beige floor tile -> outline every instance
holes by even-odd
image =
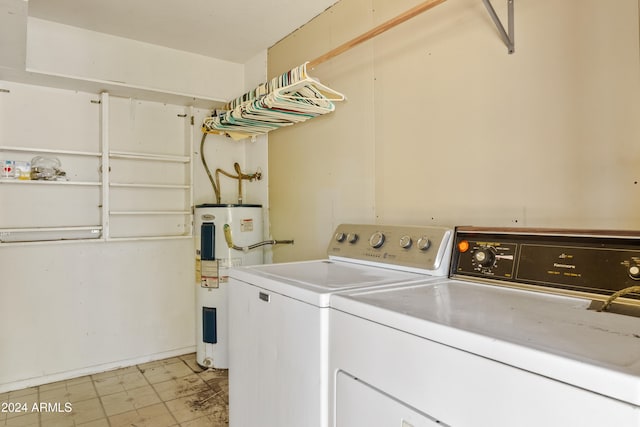
[[[72,418],[61,416],[56,417],[48,417],[41,420],[41,426],[46,427],[75,427],[75,424]]]
[[[190,353],[179,356],[178,357],[178,358],[186,362],[189,361],[195,361],[197,357],[196,353]]]
[[[101,397],[102,402],[106,413],[110,416],[130,411],[161,402],[155,391],[150,385],[145,386]]]
[[[12,396],[11,392],[9,398],[6,402],[9,406],[8,407],[9,412],[6,413],[6,419],[9,420],[13,418],[20,417],[33,413],[33,405],[38,403],[38,396],[37,391],[35,393],[25,394],[26,395]]]
[[[69,385],[75,385],[89,382],[93,381],[91,375],[86,375],[84,376],[78,377],[67,380],[66,379],[66,384]]]
[[[163,403],[149,406],[109,417],[111,427],[122,427],[126,426],[147,427],[167,427],[175,425],[176,421]]]
[[[111,427],[123,425],[178,427],[178,422],[187,427],[208,426],[228,426],[228,370],[204,369],[197,365],[195,352],[182,356],[114,370],[0,394],[0,402],[20,402],[26,404],[27,412],[15,413],[0,413],[0,427],[10,426],[21,427],[39,426],[46,427]],[[64,412],[66,402],[71,403],[71,413]],[[47,405],[39,412],[39,403]],[[168,402],[162,404],[160,396]]]
[[[40,391],[40,392],[53,390],[55,389],[64,388],[66,385],[66,381],[57,381],[59,382],[55,382],[41,385],[38,387]]]
[[[9,401],[9,392],[4,392],[6,393],[0,393],[0,404],[5,403]],[[4,412],[0,411],[0,426],[4,426],[4,421],[6,420],[7,416],[7,412]]]
[[[103,372],[96,374],[91,375],[91,378],[94,380],[112,377],[117,376],[122,376],[134,372],[139,372],[137,366],[131,366],[129,367],[121,368]]]
[[[197,374],[192,374],[184,377],[153,384],[155,390],[163,401],[172,400],[177,398],[184,397],[201,392],[207,392],[211,390],[207,383],[200,378]]]
[[[21,393],[9,392],[7,397],[6,402],[23,402],[27,401],[29,402],[33,401],[37,401],[38,392],[37,387],[35,390],[30,388],[28,393]]]
[[[94,384],[97,391],[100,396],[103,396],[116,393],[141,387],[148,385],[148,383],[143,374],[137,370],[135,371],[127,371],[120,375],[111,376],[102,378],[95,379]]]
[[[37,387],[41,393],[63,388],[74,387],[78,387],[75,389],[79,390],[91,383],[91,376],[87,375],[87,376],[78,377],[72,379],[55,382],[54,383],[44,384]]]
[[[71,381],[60,387],[47,390],[40,390],[39,402],[51,403],[60,402],[62,403],[69,402],[74,403],[95,398],[97,395],[96,391],[92,382],[77,382]]]
[[[12,398],[28,395],[32,394],[36,394],[38,391],[38,387],[31,387],[29,388],[28,388],[12,391],[8,393],[9,397]]]
[[[98,420],[107,417],[99,398],[89,400],[85,400],[72,404],[72,409],[71,416],[76,424],[85,423]]]
[[[226,378],[217,378],[219,379],[215,379],[207,381],[207,383],[211,389],[215,392],[220,392],[226,396],[227,394],[228,396],[228,379]]]
[[[228,370],[214,369],[208,369],[197,374],[202,378],[202,379],[208,382],[208,381],[216,379],[228,378]]]
[[[138,368],[142,371],[152,368],[165,365],[172,364],[182,361],[179,357],[173,357],[171,358],[153,361],[138,365]]]
[[[87,423],[106,418],[101,402],[97,397],[92,399],[79,401],[65,407],[64,405],[60,407],[61,412],[54,411],[50,412],[42,411],[41,416],[42,425],[46,427],[50,425],[56,425],[65,426],[67,425],[74,426],[78,424]],[[67,413],[66,409],[71,409]]]
[[[193,372],[183,361],[179,360],[177,363],[167,364],[157,366],[143,370],[141,370],[144,375],[149,382],[149,383],[153,384],[170,380],[187,376],[193,374]]]
[[[107,418],[103,418],[97,420],[91,421],[87,423],[84,423],[76,424],[77,427],[110,427],[110,425]],[[44,426],[42,427],[46,427],[48,426]]]
[[[217,414],[226,413],[227,411],[226,405],[219,394],[209,392],[205,393],[202,392],[197,394],[165,402],[165,403],[178,422],[182,423],[206,416],[217,416]]]
[[[27,413],[14,417],[8,417],[3,425],[9,427],[35,427],[39,426],[39,413]]]
[[[228,420],[225,421],[224,417],[221,419],[215,416],[204,416],[206,417],[201,417],[194,420],[188,421],[180,424],[180,427],[225,427],[229,425]]]
[[[193,358],[184,357],[186,358],[181,358],[186,365],[194,372],[196,373],[200,373],[208,369],[204,368],[199,365],[198,364],[194,354]]]

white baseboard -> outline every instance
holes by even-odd
[[[135,365],[182,355],[195,352],[196,346],[190,346],[165,352],[151,354],[136,358],[107,363],[88,367],[75,370],[62,372],[3,384],[0,384],[0,393],[3,393],[41,385],[75,378],[87,375],[95,374],[121,368],[129,367]]]

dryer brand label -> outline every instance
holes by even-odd
[[[253,231],[253,219],[244,219],[242,220],[241,221],[240,228],[241,232],[249,232]]]

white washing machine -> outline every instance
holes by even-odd
[[[640,426],[640,301],[640,233],[575,232],[563,230],[547,230],[459,228],[456,232],[450,278],[402,287],[351,291],[332,298],[330,314],[330,398],[331,425],[337,427],[430,426],[434,425],[467,426]],[[603,312],[596,311],[610,295],[628,292]]]
[[[235,427],[327,427],[329,423],[328,357],[329,353],[328,319],[330,298],[335,294],[350,290],[421,282],[446,276],[450,258],[453,230],[440,227],[417,227],[345,224],[337,227],[328,247],[328,259],[237,268],[230,270],[229,303],[230,340],[229,381],[230,426]]]
[[[263,264],[263,246],[247,249],[251,245],[263,241],[262,205],[204,204],[196,206],[195,216],[196,272],[196,359],[198,364],[204,367],[213,367],[219,369],[228,369],[228,269],[233,266]],[[230,248],[225,238],[225,225],[232,238],[234,244],[247,250]]]

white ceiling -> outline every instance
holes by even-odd
[[[309,21],[338,0],[28,0],[29,16],[96,31],[239,63],[244,63]]]

